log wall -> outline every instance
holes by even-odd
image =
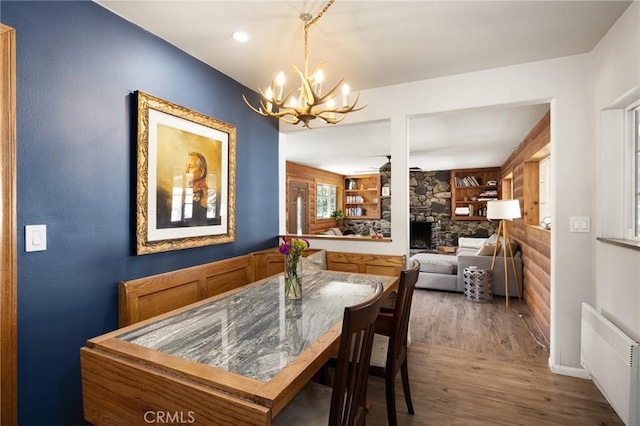
[[[550,143],[550,113],[548,112],[534,127],[502,166],[502,180],[511,175],[512,181],[514,198],[519,199],[523,210],[523,218],[514,220],[509,224],[509,230],[512,237],[517,240],[522,250],[524,267],[523,271],[524,299],[538,325],[549,341],[550,335],[550,245],[551,231],[545,230],[536,225],[538,221],[538,184],[532,185],[533,179],[537,180],[537,167],[530,160],[540,160],[535,156]]]
[[[340,227],[336,219],[320,219],[316,218],[316,187],[318,183],[333,185],[337,186],[337,208],[342,210],[344,191],[344,176],[326,171],[290,162],[286,162],[286,204],[287,208],[286,215],[287,219],[289,216],[288,207],[289,209],[289,185],[290,181],[294,181],[307,183],[309,187],[309,234],[316,234],[334,227]]]

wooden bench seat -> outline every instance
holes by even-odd
[[[118,310],[119,327],[123,327],[228,291],[284,271],[284,257],[274,248],[231,258],[150,276],[120,282],[118,290],[119,305]],[[401,270],[405,268],[405,255],[383,255],[327,251],[327,270],[394,276],[399,276]],[[319,251],[310,249],[303,254],[307,255]]]

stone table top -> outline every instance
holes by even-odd
[[[383,284],[389,277],[314,270],[303,271],[303,295],[301,300],[290,300],[284,298],[284,277],[280,275],[272,277],[257,285],[240,290],[119,335],[119,339],[195,362],[211,366],[263,382],[267,382],[296,358],[302,352],[343,318],[345,307],[361,303],[373,295],[377,284]]]

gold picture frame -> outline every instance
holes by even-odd
[[[236,129],[233,125],[139,91],[137,91],[137,169],[136,254],[141,255],[231,242],[235,240],[235,182],[236,160]]]

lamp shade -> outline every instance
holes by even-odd
[[[508,200],[503,200],[487,201],[487,212],[486,217],[489,219],[504,219],[511,220],[517,218],[521,218],[521,212],[520,207],[519,200],[515,199]]]

